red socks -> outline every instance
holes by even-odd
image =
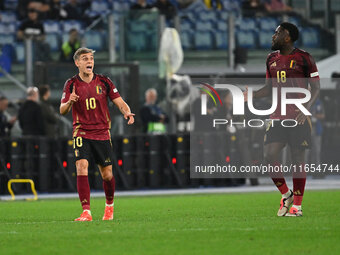
[[[306,174],[304,170],[304,163],[303,166],[303,171],[301,172],[293,173],[293,189],[294,199],[293,204],[299,206],[301,206],[302,201],[304,193],[306,180]],[[289,191],[282,173],[272,173],[271,176],[274,183],[282,194],[284,194],[288,192]],[[280,164],[276,162],[271,165],[276,166]],[[296,167],[297,171],[300,171],[301,167]]]
[[[304,170],[304,163],[303,166],[303,172],[293,173],[293,187],[294,199],[293,204],[296,205],[301,205],[305,188],[306,178],[306,174]],[[298,166],[297,169],[300,169]]]
[[[77,176],[77,188],[79,196],[79,197],[83,210],[90,210],[90,188],[88,180],[88,176]]]
[[[77,176],[77,188],[79,196],[79,197],[83,210],[90,210],[90,188],[88,180],[88,176]],[[109,181],[103,181],[103,185],[106,197],[106,202],[107,204],[111,204],[113,203],[115,187],[115,179],[114,177]]]
[[[282,194],[284,194],[288,192],[289,190],[286,184],[285,178],[284,178],[282,173],[280,172],[270,173],[272,179],[274,183],[277,187],[281,193]],[[270,165],[274,166],[273,167],[281,165],[277,162],[274,163]]]
[[[115,183],[115,179],[113,175],[112,178],[110,181],[104,181],[103,179],[103,187],[105,192],[106,200],[106,204],[112,204],[114,199]]]
[[[284,194],[288,192],[289,190],[287,186],[284,178],[272,178],[272,179],[274,183],[277,187],[279,190],[281,194]]]

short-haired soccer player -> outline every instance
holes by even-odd
[[[274,126],[268,125],[265,136],[264,157],[266,163],[274,167],[279,165],[279,156],[281,151],[287,144],[291,147],[292,163],[297,166],[297,171],[293,173],[293,192],[288,188],[285,179],[281,173],[277,174],[271,174],[272,180],[282,194],[278,216],[302,216],[302,210],[301,205],[304,193],[306,178],[306,174],[304,169],[305,157],[305,151],[309,146],[311,142],[311,123],[310,118],[306,116],[294,105],[287,105],[286,115],[281,115],[281,108],[279,102],[276,111],[271,115],[270,119],[292,119],[297,121],[298,125],[295,127],[284,127],[279,124],[275,124]],[[310,85],[311,99],[303,106],[309,111],[318,96],[320,88],[320,81],[318,71],[315,63],[310,54],[300,49],[294,47],[294,42],[299,38],[299,30],[293,23],[284,22],[278,26],[272,38],[272,53],[268,55],[266,63],[266,85],[252,94],[256,98],[271,96],[273,87],[278,88],[278,99],[281,99],[281,88],[288,87],[294,87],[307,89]],[[290,93],[286,97],[299,99],[303,96],[301,93]],[[248,95],[248,89],[244,93],[246,99]],[[291,208],[288,208],[293,204]]]
[[[113,220],[115,181],[112,171],[112,146],[110,134],[111,121],[108,106],[108,98],[116,105],[127,120],[129,125],[134,123],[134,116],[129,107],[121,97],[117,89],[109,78],[105,76],[97,74],[93,72],[94,64],[94,51],[87,48],[79,48],[74,55],[74,61],[80,72],[65,82],[60,108],[60,113],[65,116],[72,108],[74,149],[76,159],[77,181],[77,188],[83,211],[79,218],[74,221],[92,221],[92,217],[90,209],[90,189],[88,179],[88,170],[89,160],[92,155],[99,168],[103,181],[103,185],[106,198],[106,205],[103,220]]]

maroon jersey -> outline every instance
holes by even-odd
[[[271,119],[295,119],[298,113],[298,108],[294,105],[287,104],[286,115],[281,115],[281,87],[298,87],[308,89],[308,84],[311,80],[315,79],[319,80],[319,76],[317,68],[315,63],[313,59],[310,54],[300,49],[295,48],[291,54],[287,55],[281,55],[279,51],[275,51],[268,55],[266,63],[266,78],[271,79],[273,89],[274,87],[278,88],[278,103],[276,111],[271,115]],[[301,98],[306,96],[300,93],[288,93],[286,97],[289,98]]]
[[[72,105],[73,127],[73,137],[81,137],[96,140],[106,140],[110,139],[111,120],[108,108],[108,97],[111,101],[114,99],[120,97],[120,95],[117,89],[109,78],[102,75],[94,74],[92,81],[89,83],[85,82],[77,75],[67,80],[64,86],[61,103],[67,103],[74,86],[75,88],[75,93],[79,96],[79,100]]]

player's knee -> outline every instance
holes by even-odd
[[[83,160],[78,160],[80,161],[77,161],[76,165],[77,171],[77,175],[87,175],[88,171],[88,162]]]
[[[103,172],[102,177],[104,181],[111,181],[111,180],[113,177],[112,172],[106,171],[108,172]]]

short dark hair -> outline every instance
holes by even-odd
[[[40,86],[39,87],[39,91],[40,97],[43,97],[50,89],[49,85],[42,85]]]
[[[299,35],[299,31],[296,25],[293,24],[288,22],[284,22],[280,24],[280,26],[288,31],[292,41],[295,42],[297,39],[298,41]]]
[[[69,35],[74,32],[78,32],[79,31],[75,28],[73,28],[69,30]]]

